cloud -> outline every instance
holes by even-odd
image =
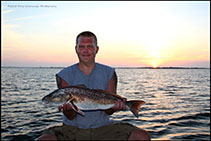
[[[13,28],[16,28],[21,27],[19,25],[15,24],[2,24],[2,47],[5,48],[10,47],[21,46],[23,41],[24,36],[14,31]]]
[[[43,17],[50,16],[52,15],[47,14],[46,15],[42,15],[30,16],[20,17],[12,19],[6,20],[4,21],[7,22],[19,21],[32,19]]]

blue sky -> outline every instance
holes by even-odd
[[[77,57],[74,50],[76,35],[85,30],[89,30],[95,33],[98,37],[100,49],[96,59],[99,62],[114,66],[190,66],[209,67],[210,61],[210,1],[204,1],[201,2],[197,1],[156,1],[113,1],[106,2],[88,1],[73,2],[69,1],[12,1],[3,1],[1,10],[2,22],[2,55],[2,65],[7,66],[65,66],[78,61]]]

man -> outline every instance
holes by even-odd
[[[110,115],[117,111],[125,110],[126,108],[125,102],[119,100],[113,107],[104,111],[100,110],[90,111],[84,111],[85,117],[78,114],[73,110],[70,104],[66,103],[58,107],[58,109],[63,111],[63,126],[54,127],[49,129],[46,133],[39,138],[39,140],[43,140],[47,139],[52,140],[84,140],[82,139],[91,140],[98,140],[103,139],[112,140],[150,140],[150,136],[147,132],[132,125],[127,123],[117,123],[113,122],[109,119],[109,115]],[[117,82],[117,78],[116,73],[114,69],[108,66],[100,64],[95,62],[95,57],[98,52],[99,48],[97,45],[97,38],[92,32],[86,31],[79,34],[76,39],[76,43],[75,50],[77,54],[79,59],[79,63],[73,65],[65,68],[56,75],[57,82],[58,88],[63,88],[67,86],[85,85],[87,88],[94,89],[102,89],[112,93],[116,93]]]

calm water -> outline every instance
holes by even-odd
[[[139,119],[135,118],[130,111],[120,112],[113,114],[111,118],[115,120],[128,122],[146,130],[150,133],[152,139],[180,139],[203,140],[210,140],[210,69],[117,69],[118,81],[118,94],[130,99],[140,99],[146,102],[141,109]],[[41,134],[43,130],[49,127],[63,124],[62,122],[61,114],[56,107],[47,107],[41,102],[41,98],[56,89],[55,74],[61,70],[61,68],[1,68],[1,140],[33,140]]]

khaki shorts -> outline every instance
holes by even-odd
[[[112,123],[112,124],[104,126],[97,128],[82,129],[75,126],[69,126],[67,125],[52,127],[45,131],[45,134],[50,134],[56,136],[57,140],[127,140],[133,130],[138,129],[138,127],[136,127],[128,123]]]

